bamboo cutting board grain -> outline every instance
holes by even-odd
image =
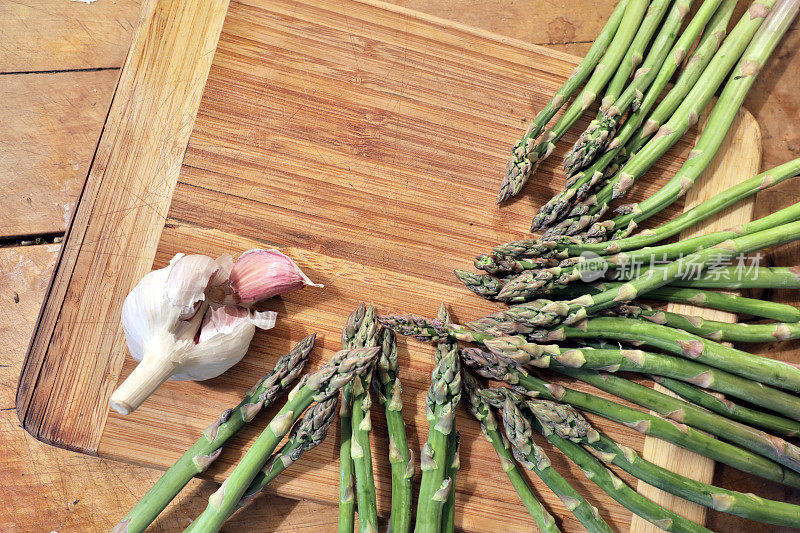
[[[497,309],[459,286],[450,269],[468,267],[471,256],[524,234],[534,211],[563,183],[554,166],[586,120],[577,125],[519,200],[499,209],[493,196],[510,147],[524,126],[518,117],[531,116],[574,69],[576,58],[378,2],[303,0],[200,1],[152,0],[146,3],[98,148],[21,376],[17,404],[24,427],[39,438],[63,447],[146,465],[168,467],[223,408],[233,404],[296,341],[312,331],[322,334],[309,367],[318,367],[337,349],[340,329],[348,313],[362,300],[375,302],[381,309],[434,315],[440,301],[447,301],[458,320],[469,320]],[[108,412],[107,399],[119,379],[132,370],[117,321],[123,296],[148,269],[162,267],[177,251],[214,255],[257,247],[278,247],[293,257],[326,289],[307,289],[263,304],[281,315],[276,329],[257,335],[245,360],[221,377],[201,383],[167,383],[134,414],[124,418]],[[462,471],[457,478],[458,525],[469,531],[520,530],[532,524],[474,421],[460,411],[456,420],[462,435]],[[272,485],[273,493],[334,503],[338,470],[335,426],[329,438]],[[400,351],[410,441],[419,446],[425,438],[424,395],[431,368],[432,346],[402,339]],[[587,494],[615,529],[628,530],[631,514],[597,491],[548,446],[554,465]],[[630,193],[635,200],[648,196],[677,170],[691,143],[685,139],[650,171],[648,179]],[[388,511],[389,482],[384,423],[377,408],[372,416],[380,511]],[[206,475],[221,481],[263,426],[263,415],[237,437]],[[537,482],[536,489],[568,532],[581,528],[560,502]],[[636,450],[643,450],[643,436],[592,417],[602,428]],[[655,220],[673,216],[679,208],[673,207]]]

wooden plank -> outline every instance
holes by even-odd
[[[126,0],[100,1],[89,4],[77,1],[47,0],[34,0],[23,2],[0,2],[0,42],[6,43],[0,56],[0,73],[100,68],[119,68],[123,63],[132,35],[140,5],[140,0]]]
[[[0,159],[0,172],[5,178],[0,186],[0,194],[3,198],[3,216],[0,220],[0,237],[12,237],[64,232],[88,170],[108,109],[118,76],[118,70],[105,71],[73,72],[0,76],[0,94],[5,95],[0,102],[0,121],[4,126],[0,132],[0,145],[4,146],[4,157]]]
[[[741,110],[734,121],[730,131],[719,152],[694,188],[686,194],[686,210],[691,208],[717,195],[728,188],[758,173],[761,161],[761,139],[759,127],[752,115],[745,110]],[[713,482],[714,462],[706,457],[655,438],[649,437],[645,439],[643,457],[674,472],[708,483]],[[747,201],[737,203],[705,221],[681,233],[680,238],[686,239],[736,226],[752,220],[754,202],[752,198]],[[698,523],[706,523],[707,508],[687,501],[640,481],[637,490],[650,499]],[[710,309],[706,309],[684,304],[668,304],[667,310],[677,313],[700,316],[706,319],[728,322],[737,322],[736,314]],[[640,533],[661,531],[656,526],[634,515],[631,527],[631,532]],[[672,392],[656,383],[655,390],[675,396]]]
[[[41,440],[62,442],[68,434],[71,448],[95,452],[107,409],[105,402],[112,386],[108,376],[117,374],[120,355],[118,316],[122,298],[150,266],[216,44],[227,7],[227,0],[186,2],[150,0],[143,5],[142,24],[138,27],[76,214],[70,227],[20,380],[16,405],[25,429]],[[71,414],[54,424],[53,410]],[[47,353],[59,354],[48,359]]]

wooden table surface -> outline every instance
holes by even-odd
[[[0,124],[0,196],[3,210],[0,225],[0,438],[5,450],[0,456],[0,481],[6,501],[0,508],[0,531],[107,531],[151,486],[161,472],[59,450],[35,440],[21,429],[13,406],[16,381],[58,249],[58,237],[63,233],[91,160],[139,11],[138,0],[97,0],[93,2],[57,0],[0,3]],[[515,0],[393,0],[396,4],[512,37],[578,54],[585,52],[614,5],[610,0],[543,0],[534,4]],[[800,66],[800,24],[796,21],[751,91],[746,104],[761,126],[764,144],[763,169],[800,156],[800,94],[797,90]],[[272,497],[262,498],[228,525],[226,531],[335,531],[335,508]],[[196,479],[154,524],[153,531],[179,531],[203,509],[215,485]],[[716,483],[778,499],[796,497],[783,487],[758,485],[732,469],[717,468]],[[759,194],[755,209],[757,217],[800,200],[800,191],[793,181]],[[785,247],[768,259],[777,265],[797,264],[800,247]],[[800,342],[764,348],[799,363]],[[709,528],[728,532],[742,523],[712,512]],[[771,299],[800,305],[797,294],[771,294]],[[750,531],[774,531],[748,522]]]

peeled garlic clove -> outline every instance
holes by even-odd
[[[268,250],[255,249],[244,253],[234,262],[230,277],[231,286],[238,301],[243,305],[248,305],[267,298],[302,288],[307,285],[322,287],[322,285],[313,283],[289,257],[277,250],[272,249]]]

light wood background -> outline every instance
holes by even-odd
[[[0,161],[4,215],[0,221],[0,237],[12,237],[10,244],[65,230],[66,217],[84,178],[97,139],[138,12],[137,2],[100,0],[92,5],[40,0],[24,4],[4,3],[0,8],[4,46],[0,59],[0,117],[5,125],[0,138],[4,156]],[[13,408],[13,388],[30,332],[56,252],[54,246],[23,246],[0,251],[0,305],[5,311],[0,319],[0,355],[2,439],[7,446],[0,463],[0,474],[9,499],[0,512],[0,529],[12,531],[45,530],[70,531],[105,530],[153,483],[158,473],[51,448],[33,440],[19,428]],[[547,2],[547,9],[531,10],[514,1],[458,2],[450,0],[403,2],[405,6],[530,42],[545,44],[577,54],[583,53],[612,7],[609,3],[585,1]],[[800,155],[798,123],[786,117],[796,116],[800,103],[796,87],[800,34],[794,25],[752,91],[747,104],[759,120],[764,134],[764,168]],[[333,521],[319,522],[329,515],[306,503],[284,502],[275,498],[250,510],[241,523],[260,531],[265,523],[282,530],[331,527]],[[185,526],[211,491],[211,484],[197,481],[155,528],[171,531]],[[792,497],[779,486],[752,487],[752,480],[729,469],[719,468],[716,481],[777,498]],[[798,200],[798,194],[793,183],[759,195],[756,216]],[[777,264],[796,264],[798,248],[786,247],[774,259]],[[710,525],[715,530],[732,530],[736,521],[712,513]],[[769,348],[791,358],[797,343],[787,343]],[[795,294],[776,294],[772,298],[798,304]],[[593,14],[576,21],[575,12]]]

